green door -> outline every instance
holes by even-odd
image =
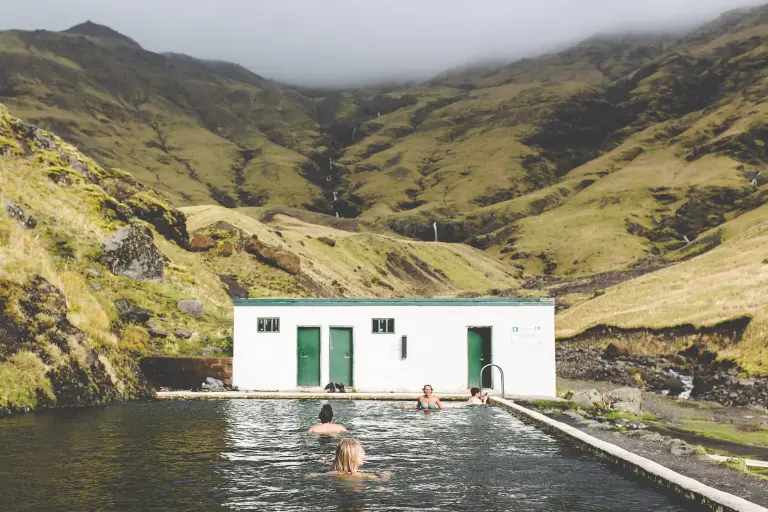
[[[297,334],[297,386],[320,386],[320,327],[299,327]]]
[[[341,383],[349,387],[353,386],[353,337],[351,328],[344,328],[330,327],[330,381],[336,383]]]
[[[492,387],[492,368],[486,369],[483,373],[481,386],[480,372],[482,367],[492,362],[491,355],[491,327],[470,327],[467,332],[468,348],[468,388],[475,387],[479,387],[488,388]]]

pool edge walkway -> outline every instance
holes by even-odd
[[[422,394],[417,392],[356,392],[334,393],[303,391],[221,391],[217,392],[211,391],[160,391],[155,393],[155,399],[286,399],[328,399],[369,400],[411,400],[415,401]],[[446,401],[467,401],[470,395],[466,394],[439,393],[440,399]],[[535,396],[515,396],[507,395],[510,400],[561,400],[555,397]]]
[[[569,438],[599,457],[630,470],[659,485],[669,488],[687,499],[717,511],[750,512],[768,512],[768,509],[759,505],[734,495],[706,485],[692,478],[685,476],[651,460],[631,452],[613,444],[596,438],[576,428],[504,399],[492,395],[490,402],[499,406],[518,416],[522,416],[541,426],[548,430]]]

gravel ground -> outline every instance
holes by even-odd
[[[571,416],[562,414],[553,418],[557,420],[575,427],[599,439],[609,442],[634,453],[649,459],[683,475],[693,478],[707,485],[743,498],[768,508],[768,481],[700,459],[698,455],[676,455],[671,452],[672,448],[679,445],[670,438],[653,432],[636,432],[625,433],[599,428],[596,422],[583,423]]]
[[[768,461],[768,446],[742,444],[718,439],[680,430],[683,420],[701,420],[733,425],[745,430],[753,428],[758,422],[768,426],[768,410],[755,408],[730,406],[696,400],[671,399],[661,395],[645,392],[641,410],[658,416],[658,422],[650,428],[666,435],[679,438],[689,443],[725,453]],[[567,380],[558,378],[558,389],[583,390],[593,388],[603,393],[623,386],[604,382]]]

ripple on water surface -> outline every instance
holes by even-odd
[[[592,456],[550,436],[497,408],[452,406],[440,411],[417,411],[393,402],[332,401],[336,421],[350,429],[347,435],[360,439],[366,451],[365,471],[393,471],[390,483],[352,482],[329,478],[306,479],[306,474],[329,471],[338,438],[309,436],[305,430],[314,423],[322,402],[311,400],[207,400],[139,403],[84,410],[71,410],[18,416],[0,421],[0,489],[4,511],[29,510],[200,510],[401,510],[682,511],[686,505],[645,483],[618,472]]]

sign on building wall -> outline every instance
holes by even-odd
[[[519,343],[537,343],[541,332],[541,326],[513,326],[512,329],[513,336],[512,337],[512,343],[516,344]]]

